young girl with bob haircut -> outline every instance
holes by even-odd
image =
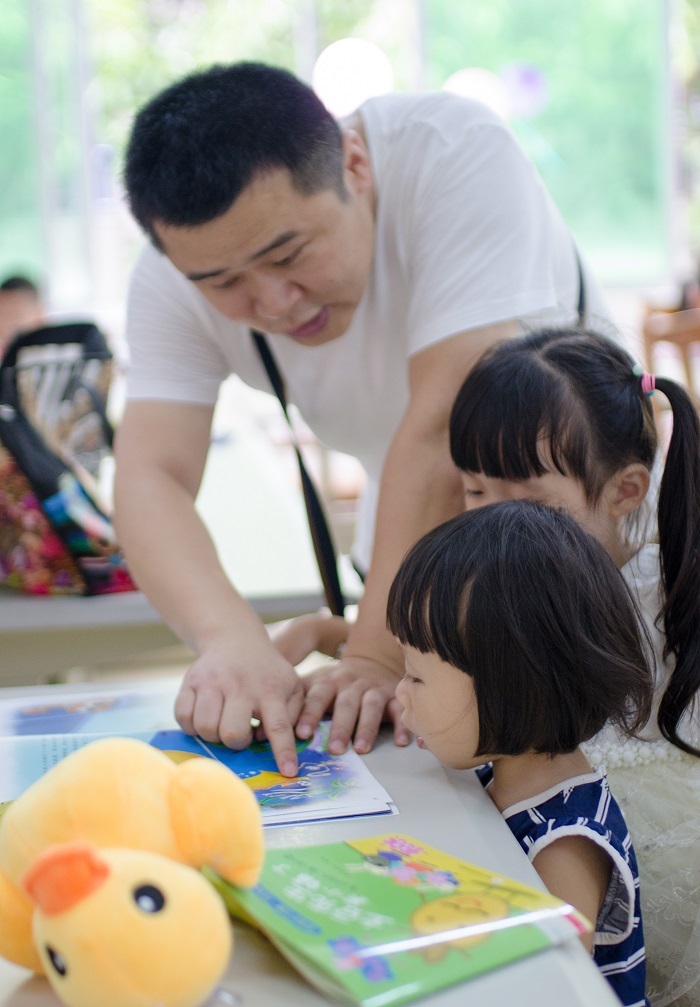
[[[428,533],[409,552],[394,580],[388,600],[388,624],[405,652],[405,675],[396,690],[404,709],[403,722],[443,764],[460,769],[481,767],[482,782],[550,892],[578,908],[596,927],[589,941],[596,962],[624,1005],[646,1006],[644,946],[635,855],[625,821],[602,772],[593,771],[579,746],[611,722],[625,733],[637,730],[648,718],[653,687],[635,610],[625,583],[603,546],[565,513],[530,501],[513,501],[465,513]]]
[[[649,994],[654,1007],[696,1007],[700,1001],[700,691],[700,422],[688,393],[674,381],[645,374],[620,346],[601,336],[578,329],[543,330],[499,346],[485,355],[468,375],[454,405],[450,429],[452,457],[463,474],[467,510],[504,499],[527,498],[563,508],[598,538],[618,565],[633,594],[654,647],[655,694],[651,715],[639,739],[622,738],[609,724],[586,749],[595,766],[604,766],[634,835],[640,866],[648,959]],[[650,523],[647,502],[651,471],[659,449],[650,396],[655,391],[664,394],[672,409],[673,425],[658,496],[658,537],[643,534]]]

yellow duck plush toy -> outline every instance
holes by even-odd
[[[66,1007],[194,1007],[211,992],[226,968],[232,945],[232,931],[220,897],[197,869],[208,865],[229,882],[246,888],[255,884],[262,868],[264,848],[261,819],[255,796],[230,770],[212,760],[195,758],[176,765],[163,753],[136,739],[104,738],[77,750],[49,771],[10,806],[0,822],[0,956],[45,975]]]

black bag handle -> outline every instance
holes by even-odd
[[[0,364],[0,402],[21,411],[16,372],[23,366],[17,362],[21,351],[26,348],[54,345],[79,345],[81,349],[80,361],[98,360],[107,361],[113,360],[113,355],[101,330],[92,322],[70,322],[52,324],[20,334],[11,341]],[[105,442],[109,448],[113,448],[114,430],[106,412],[106,404],[92,387],[77,374],[65,389],[64,395],[73,394],[76,388],[81,388],[90,398],[94,411],[99,417]]]
[[[289,414],[285,386],[277,363],[265,336],[258,331],[250,329],[251,334],[256,348],[291,431],[292,440],[298,463],[308,522],[315,554],[328,606],[332,614],[342,616],[345,608],[345,602],[339,579],[336,553],[326,517],[317,491],[304,463],[300,447]]]
[[[111,359],[113,355],[110,350],[104,335],[94,322],[84,321],[54,323],[20,333],[10,342],[2,362],[10,366],[14,366],[20,350],[26,346],[77,344],[82,346],[82,356],[90,358],[95,357]]]

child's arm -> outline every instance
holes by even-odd
[[[299,617],[289,623],[280,631],[273,635],[272,641],[277,649],[291,664],[296,665],[316,651],[335,658],[346,640],[350,629],[350,624],[340,617],[324,613],[315,613]]]
[[[610,882],[612,867],[611,857],[592,841],[582,836],[568,836],[554,841],[534,857],[533,865],[550,893],[575,907],[593,924],[594,928]],[[581,940],[590,952],[593,948],[593,933],[582,935]]]

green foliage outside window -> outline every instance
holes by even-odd
[[[34,116],[29,25],[25,5],[18,2],[7,2],[3,7],[0,35],[0,122],[2,126],[2,142],[0,146],[0,280],[9,272],[27,272],[33,277],[39,277],[43,269],[42,238],[38,198],[38,154],[32,125]]]
[[[309,54],[346,35],[366,36],[384,48],[395,67],[397,87],[415,87],[417,60],[411,44],[421,15],[424,28],[425,86],[438,88],[455,69],[478,65],[499,74],[523,67],[541,75],[547,98],[535,113],[515,115],[511,122],[569,223],[604,281],[643,282],[659,278],[669,258],[666,243],[668,142],[679,137],[663,119],[667,115],[664,0],[487,0],[250,0],[83,0],[88,85],[79,97],[72,65],[79,0],[55,0],[35,6],[44,10],[46,38],[33,41],[27,0],[4,0],[0,42],[0,119],[4,128],[0,151],[0,274],[19,267],[40,274],[47,255],[42,231],[41,192],[31,48],[41,45],[51,98],[50,125],[52,143],[50,196],[55,213],[74,213],[95,178],[79,159],[98,144],[114,152],[112,171],[116,178],[133,112],[155,92],[187,71],[219,61],[256,58],[307,73]],[[700,99],[700,0],[680,0],[684,28],[671,41],[690,91],[687,111],[691,129],[684,148],[684,188],[690,199],[690,238],[700,250],[700,204],[693,179],[700,177]],[[87,129],[81,152],[75,133],[80,99]]]
[[[89,18],[94,65],[100,91],[100,135],[121,153],[134,111],[161,88],[189,71],[215,63],[242,60],[258,60],[296,70],[299,32],[314,32],[319,49],[343,35],[356,33],[373,5],[371,0],[319,0],[315,5],[308,0],[201,0],[85,0]]]
[[[609,282],[650,282],[662,275],[667,259],[666,236],[666,121],[665,13],[663,0],[586,0],[585,4],[554,0],[466,0],[458,5],[450,0],[425,0],[428,63],[431,86],[439,86],[451,73],[463,67],[480,66],[507,77],[518,69],[538,75],[546,93],[540,109],[530,116],[515,116],[511,123],[536,164],[559,208],[591,258],[597,261],[599,274]]]

